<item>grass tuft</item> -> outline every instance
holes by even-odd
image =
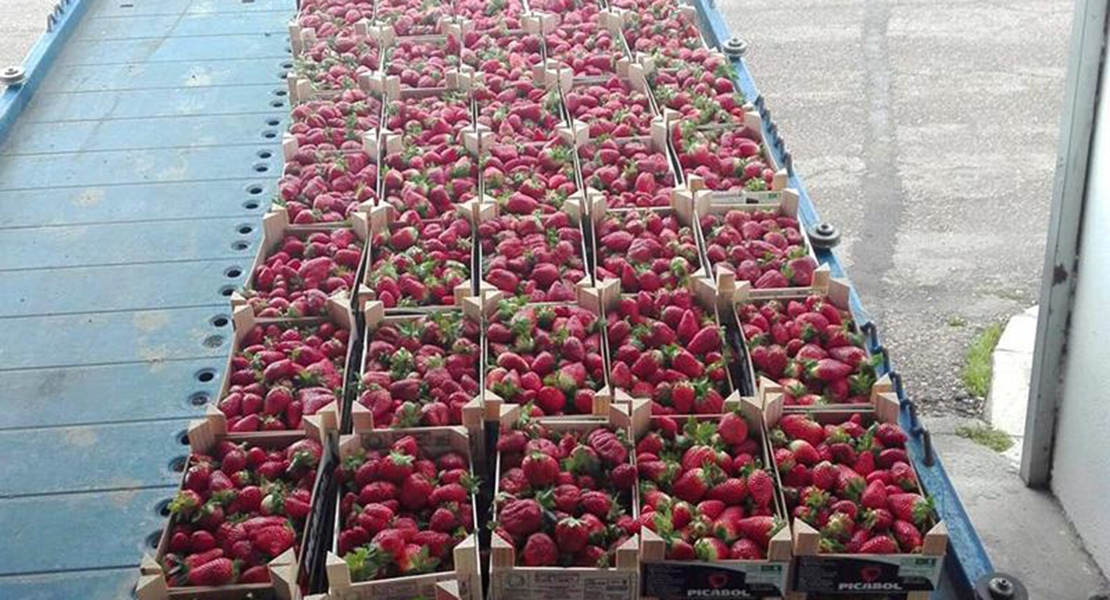
[[[966,426],[957,428],[956,433],[959,436],[968,439],[993,450],[1000,453],[1005,451],[1012,447],[1014,443],[1013,439],[1009,435],[1002,431],[987,426],[977,425],[975,426]]]
[[[947,323],[948,327],[963,327],[967,325],[967,321],[961,317],[954,316],[948,318]]]
[[[969,348],[965,357],[965,362],[961,375],[964,385],[968,392],[978,397],[986,397],[989,390],[992,373],[992,353],[1003,332],[1003,325],[998,322],[987,327],[978,335]]]

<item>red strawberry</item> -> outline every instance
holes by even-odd
[[[589,534],[588,528],[583,522],[573,518],[566,518],[559,521],[555,527],[555,539],[557,542],[559,550],[563,552],[575,553],[583,549],[588,544]]]
[[[468,501],[470,493],[464,486],[458,483],[452,483],[444,485],[439,485],[432,490],[428,500],[432,505],[439,506],[452,502],[461,504]]]
[[[891,465],[889,472],[891,482],[906,491],[914,491],[917,487],[916,478],[910,465],[904,462],[896,462]]]
[[[772,478],[764,469],[754,469],[747,477],[746,482],[748,493],[755,502],[757,506],[769,506],[774,496],[774,483]]]
[[[875,509],[886,508],[888,499],[886,492],[886,485],[881,481],[872,481],[866,488],[860,498],[860,502],[865,508]]]
[[[729,478],[710,489],[706,497],[711,500],[719,500],[724,502],[728,505],[734,505],[738,504],[747,496],[748,492],[745,480],[738,478]]]
[[[738,520],[737,524],[742,536],[756,542],[760,547],[765,548],[768,546],[770,540],[782,527],[785,524],[776,517],[768,516],[754,516]]]
[[[887,535],[878,535],[863,543],[859,550],[859,554],[895,554],[899,552],[899,548],[897,543],[894,539]]]
[[[196,530],[189,537],[189,547],[192,552],[197,553],[205,552],[216,547],[217,543],[216,539],[210,532],[202,530]]]
[[[445,508],[437,508],[430,517],[428,527],[433,531],[449,533],[457,526],[457,521],[454,512]]]
[[[621,490],[630,489],[635,486],[637,478],[637,471],[635,467],[629,463],[623,463],[613,468],[609,474],[609,479],[616,488]]]
[[[421,546],[416,544],[406,544],[404,549],[400,554],[395,556],[398,571],[404,574],[415,574],[432,572],[438,564],[439,560],[430,556],[430,548]]]
[[[811,469],[811,481],[813,485],[823,490],[832,490],[835,486],[839,477],[839,469],[829,461],[821,461]]]
[[[234,562],[227,558],[217,558],[188,570],[188,583],[193,586],[220,586],[229,584],[235,581],[237,576],[237,568]]]
[[[522,558],[522,562],[525,566],[534,567],[555,565],[558,560],[558,549],[554,540],[546,534],[542,533],[534,533],[528,537],[523,549]]]
[[[696,355],[702,355],[712,351],[720,350],[721,341],[721,335],[719,327],[715,325],[710,325],[703,328],[695,335],[687,346],[687,350]]]
[[[256,565],[245,570],[240,576],[237,583],[241,584],[262,583],[270,583],[271,579],[268,565]]]
[[[260,528],[251,532],[251,543],[257,548],[271,557],[275,557],[294,545],[295,539],[295,531],[287,524]]]
[[[820,461],[820,456],[815,448],[807,441],[803,439],[791,441],[788,445],[789,450],[793,453],[795,460],[799,463],[809,466],[813,465]]]
[[[728,560],[730,551],[727,545],[719,539],[711,537],[706,537],[700,539],[695,542],[694,547],[695,555],[699,560],[713,562],[711,561]]]
[[[893,515],[889,511],[884,508],[867,510],[864,514],[864,527],[870,531],[884,531],[888,529],[892,526],[894,519]]]
[[[413,511],[418,511],[424,508],[428,503],[435,489],[435,487],[427,477],[420,473],[416,473],[407,478],[404,482],[401,488],[399,498],[401,504],[406,510]]]
[[[718,433],[725,444],[734,445],[740,444],[747,440],[749,431],[748,424],[742,415],[736,412],[732,412],[722,416],[718,423]]]
[[[908,438],[904,431],[898,425],[890,423],[879,423],[875,430],[875,438],[879,440],[885,448],[899,448],[904,446]]]
[[[906,493],[904,494],[895,494],[888,496],[889,509],[894,515],[898,519],[922,526],[931,522],[935,515],[932,501],[914,493]]]
[[[603,492],[597,491],[584,492],[580,497],[580,506],[586,512],[603,519],[607,518],[613,503],[611,498]]]
[[[552,484],[558,476],[560,471],[558,462],[552,457],[548,455],[540,453],[534,453],[523,459],[522,467],[530,485],[536,488],[541,488],[546,487]]]
[[[675,539],[670,544],[667,550],[666,558],[669,560],[676,560],[680,561],[687,560],[694,560],[697,556],[695,549],[689,542],[681,539]]]
[[[732,544],[730,551],[730,560],[763,560],[763,551],[754,541],[747,539],[741,539]]]
[[[694,468],[683,473],[676,482],[672,485],[672,494],[676,497],[691,503],[696,503],[700,501],[708,491],[711,483],[709,476],[700,468]]]
[[[900,519],[893,522],[893,531],[895,538],[903,552],[912,553],[919,551],[923,542],[921,532],[911,523]]]
[[[510,501],[502,508],[499,517],[499,525],[513,536],[524,537],[540,529],[543,519],[543,513],[539,504],[535,500],[525,499]]]
[[[414,460],[413,456],[397,452],[393,452],[380,461],[378,468],[378,477],[386,481],[396,484],[402,484],[413,473],[414,467]]]

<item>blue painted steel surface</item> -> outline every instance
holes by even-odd
[[[972,585],[980,577],[993,571],[990,560],[961,502],[938,457],[934,455],[932,465],[927,465],[923,459],[925,454],[922,435],[911,437],[908,448],[924,487],[933,497],[939,512],[948,529],[950,541],[949,552],[945,565],[943,586],[934,596],[940,598],[964,598],[973,597]],[[711,0],[693,0],[698,9],[701,28],[711,46],[719,47],[733,35]],[[814,203],[798,175],[790,174],[790,186],[799,190],[801,198],[800,215],[806,226],[812,227],[821,222]],[[742,58],[734,61],[737,68],[739,87],[748,99],[753,101],[761,95]],[[818,251],[817,256],[821,263],[829,265],[833,276],[846,279],[847,275],[834,252]],[[872,322],[853,286],[851,294],[851,308],[858,323]],[[770,123],[764,123],[764,137],[772,142],[767,145],[782,165],[784,148],[778,146],[768,127]],[[900,389],[899,394],[903,402],[901,423],[909,432],[914,429],[905,392]],[[881,340],[877,335],[871,342],[871,350],[876,351],[881,348]]]
[[[232,335],[226,289],[241,283],[257,248],[259,219],[269,205],[281,167],[280,134],[289,119],[283,72],[290,66],[285,27],[294,10],[294,0],[129,0],[71,0],[66,18],[31,52],[29,82],[0,96],[0,206],[0,390],[0,507],[0,598],[87,599],[127,598],[134,584],[141,552],[150,551],[165,518],[161,511],[180,477],[174,460],[186,454],[183,435],[189,419],[201,415],[205,400],[216,393]]]
[[[249,216],[258,212],[258,208],[246,208],[258,202],[264,211],[276,187],[276,179],[258,176],[226,179],[221,181],[195,181],[164,183],[134,183],[123,185],[55,188],[47,195],[36,189],[0,190],[0,227],[34,227],[112,222],[164,220],[243,215],[245,220],[257,224],[257,219]],[[233,249],[231,243],[254,240],[253,235],[227,244],[229,255],[254,256],[249,249]]]

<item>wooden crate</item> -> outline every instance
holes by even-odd
[[[595,393],[593,406],[591,415],[570,415],[562,417],[545,417],[545,419],[555,421],[562,420],[579,421],[589,417],[600,418],[610,414],[610,406],[612,402],[611,388],[608,382],[608,361],[605,353],[606,341],[605,328],[601,327],[602,353],[605,377],[600,387]],[[487,388],[486,379],[491,366],[489,359],[489,342],[487,337],[483,336],[483,361],[482,365],[483,383],[483,402],[485,409],[485,417],[487,421],[502,422],[502,414],[505,406],[519,406],[503,399],[498,394]],[[573,303],[560,302],[550,303],[531,303],[526,306],[533,307],[555,306],[574,304],[591,312],[599,319],[603,319],[602,311],[597,292],[594,288],[578,288],[578,300]],[[479,293],[486,330],[490,321],[489,316],[497,310],[497,303],[505,297],[500,291],[483,289]]]
[[[615,553],[615,567],[606,569],[585,567],[524,567],[516,565],[516,551],[511,543],[494,533],[491,538],[488,600],[509,600],[517,598],[531,600],[635,600],[639,597],[640,547],[638,536],[630,537]],[[596,420],[551,420],[542,422],[549,431],[589,431],[604,423],[627,432],[631,431],[631,417],[626,407],[611,406],[607,412],[606,420],[602,423]],[[500,413],[500,423],[507,426],[519,419],[519,407],[507,404]],[[499,494],[499,480],[501,472],[501,457],[499,452],[496,457],[494,475],[495,479],[494,498]],[[633,490],[631,514],[637,516],[636,490]],[[628,458],[634,462],[633,452]]]
[[[380,233],[388,235],[397,218],[397,212],[392,206],[383,204],[375,207],[370,211],[367,242],[364,252],[364,267],[356,301],[359,306],[366,306],[366,302],[377,301],[377,295],[370,279],[375,259],[374,252],[374,237]],[[464,298],[473,296],[476,277],[474,270],[476,248],[477,244],[473,244],[469,267],[471,271],[471,277],[468,283],[458,285],[453,291],[454,306],[461,306]],[[480,207],[478,201],[469,201],[458,205],[458,212],[470,221],[472,229],[472,238],[476,238],[477,213]],[[401,312],[418,313],[451,308],[453,305],[434,305],[430,306],[400,307],[385,310],[389,313]]]
[[[354,346],[355,330],[355,318],[350,302],[345,294],[341,293],[327,299],[327,316],[296,319],[270,320],[258,319],[249,305],[240,305],[233,310],[232,321],[234,332],[233,344],[224,367],[221,387],[216,401],[224,398],[229,393],[232,361],[235,355],[241,348],[244,337],[257,325],[296,326],[300,327],[318,325],[329,321],[338,329],[346,330],[351,333],[347,343],[347,353],[343,361],[344,369],[340,374],[344,380],[344,387],[336,395],[336,401],[342,401],[347,392],[347,383],[348,379],[346,369],[350,364]],[[272,432],[255,432],[234,434],[246,440],[263,439]],[[218,411],[213,403],[210,409]]]
[[[702,279],[708,276],[707,264],[701,252],[702,244],[699,235],[695,206],[690,195],[681,193],[681,190],[674,190],[671,195],[669,207],[656,207],[609,209],[607,199],[604,194],[594,191],[588,198],[591,229],[590,243],[592,251],[594,280],[598,286],[603,286],[603,280],[597,272],[600,256],[598,248],[597,226],[606,215],[636,213],[656,213],[664,217],[674,215],[682,226],[690,227],[698,249],[697,262],[689,275],[690,279]]]
[[[904,569],[909,577],[916,577],[918,583],[927,583],[930,587],[908,592],[908,600],[929,600],[932,590],[937,588],[948,542],[947,528],[938,516],[937,524],[923,534],[923,544],[920,554],[867,555],[863,554],[827,554],[819,552],[820,533],[801,519],[793,519],[793,552],[796,558],[792,585],[792,600],[804,600],[810,593],[849,593],[862,598],[873,596],[884,598],[891,592],[907,592],[900,574]],[[897,424],[900,410],[899,400],[893,392],[872,393],[872,403],[861,408],[846,408],[809,412],[809,416],[821,424],[835,424],[844,422],[856,414],[862,414],[865,420]],[[763,410],[764,426],[768,431],[775,426],[785,413],[780,393],[765,398]],[[916,468],[913,473],[919,485],[919,491],[924,494]]]
[[[369,226],[365,213],[354,213],[349,224],[328,224],[294,225],[290,224],[286,208],[274,206],[263,218],[262,223],[263,234],[259,249],[252,263],[242,290],[232,292],[231,301],[232,310],[250,304],[243,292],[251,290],[257,269],[264,264],[267,258],[279,250],[285,237],[289,235],[293,235],[303,240],[314,233],[321,232],[330,234],[338,225],[351,228],[362,243],[362,257],[355,273],[354,286],[358,286],[362,269],[366,262],[366,250],[369,238]],[[332,295],[341,294],[349,300],[355,290],[351,290],[345,293],[338,291]]]
[[[481,397],[482,375],[481,362],[479,361],[477,377],[479,392],[463,408],[461,426],[467,431],[471,446],[470,454],[476,470],[481,471],[485,468],[484,422],[484,408]],[[427,315],[387,315],[379,302],[370,302],[365,309],[365,327],[361,342],[363,362],[360,373],[365,369],[367,351],[375,331],[384,324],[422,319]],[[361,404],[356,396],[351,407],[352,424],[356,431],[368,431],[391,430],[388,423],[376,424],[371,410]],[[459,309],[443,309],[444,311],[457,312],[480,324],[482,319],[481,309],[476,299],[467,297]],[[329,422],[340,423],[338,412]],[[338,411],[339,406],[333,406],[324,410]],[[407,429],[427,429],[421,427]]]
[[[720,326],[723,336],[726,331],[718,309],[718,296],[716,290],[704,279],[691,277],[689,283],[690,289],[695,300],[715,321]],[[603,316],[615,309],[621,297],[619,280],[606,280],[599,285],[597,291],[603,310]],[[725,405],[736,405],[741,398],[733,380],[731,370],[727,368],[728,359],[726,363],[727,388],[729,392],[725,396]],[[613,402],[622,404],[630,405],[634,397],[624,390],[613,389]],[[722,353],[728,348],[727,339],[722,338]],[[606,355],[611,357],[615,349],[609,348]],[[610,370],[612,362],[610,357]]]
[[[696,226],[700,247],[704,254],[708,247],[708,240],[701,223],[701,217],[708,215],[724,215],[732,211],[754,212],[771,211],[777,215],[792,218],[798,221],[798,227],[808,256],[813,259],[815,264],[819,264],[807,229],[802,222],[798,213],[800,198],[796,190],[787,188],[778,195],[779,201],[774,203],[732,203],[718,200],[715,195],[707,190],[692,192],[686,189],[676,191],[676,195],[691,202],[697,215]],[[720,294],[726,297],[733,297],[738,285],[735,272],[731,265],[723,263],[712,264],[706,255],[707,274],[716,286]],[[818,282],[818,276],[815,271],[812,286],[824,285]],[[824,278],[828,276],[826,267],[822,272]],[[786,288],[790,289],[805,289],[803,288]]]
[[[661,116],[661,112],[646,77],[646,70],[642,64],[628,60],[624,60],[618,63],[619,77],[622,83],[635,93],[643,94],[647,100],[652,115]],[[577,77],[572,80],[571,84],[561,91],[564,95],[576,88],[595,85],[605,85],[612,77]]]
[[[789,181],[789,176],[785,167],[779,165],[773,153],[762,150],[760,155],[767,167],[776,171],[769,191],[751,191],[740,188],[715,191],[707,189],[701,177],[681,171],[682,182],[692,192],[705,191],[711,195],[714,202],[723,202],[745,204],[773,204],[780,200],[781,192],[787,188]],[[763,128],[762,116],[752,106],[745,105],[746,111],[743,123],[705,125],[697,127],[698,131],[710,132],[744,128],[750,128],[759,134],[760,138],[754,141],[762,145],[766,143],[762,136]],[[672,132],[682,125],[683,117],[674,109],[661,108],[668,127],[667,134],[668,142],[673,144]],[[674,148],[676,160],[680,157],[676,147]]]
[[[776,515],[787,524],[771,538],[766,559],[760,560],[730,560],[713,562],[693,561],[675,561],[665,559],[666,543],[659,535],[647,528],[641,530],[642,543],[641,558],[643,573],[643,598],[687,596],[730,597],[749,597],[748,594],[781,597],[787,590],[792,554],[791,532],[785,502],[776,478],[776,491],[774,501]],[[760,405],[752,398],[743,398],[731,408],[741,413],[749,423],[749,436],[758,436],[763,464],[773,471],[773,464]],[[650,402],[638,399],[632,402],[632,422],[634,438],[638,441],[653,428],[659,417],[651,417]],[[701,421],[720,419],[712,415],[675,415],[669,417],[678,420],[691,418]]]
[[[290,548],[269,563],[271,583],[241,584],[213,587],[170,587],[160,561],[167,552],[175,519],[171,516],[165,524],[155,556],[144,555],[140,565],[140,574],[136,588],[136,597],[140,600],[235,600],[251,598],[273,598],[277,600],[297,600],[302,597],[298,581],[302,567],[309,559],[305,556],[306,540],[302,538],[299,547]],[[224,440],[272,449],[284,448],[307,437],[324,443],[325,433],[329,426],[321,415],[305,417],[301,431],[265,432],[251,435],[228,433],[226,419],[222,412],[210,405],[203,419],[191,421],[187,433],[191,452],[207,453]],[[308,519],[312,519],[317,513],[316,506],[322,499],[321,479],[323,469],[318,472],[312,491],[313,510]],[[184,478],[192,464],[191,457],[182,468],[182,480],[178,490],[184,490]],[[310,529],[307,520],[299,535],[305,535]]]
[[[352,25],[353,36],[356,40],[377,45],[378,54],[377,65],[367,73],[361,74],[358,79],[358,87],[368,93],[382,93],[385,86],[381,72],[385,53],[394,41],[393,29],[381,26],[364,19]],[[339,89],[318,89],[312,80],[293,71],[286,78],[291,104],[315,100],[327,100],[339,97],[343,90]],[[305,51],[319,42],[315,29],[304,27],[293,21],[289,26],[290,47],[295,58],[300,58]]]
[[[739,304],[760,303],[771,300],[787,301],[792,300],[802,300],[811,295],[819,295],[838,308],[851,313],[850,302],[851,286],[844,280],[832,278],[827,265],[821,265],[815,270],[813,285],[807,288],[753,289],[748,281],[737,282],[731,295],[722,293],[719,298],[723,302],[730,302],[744,351],[743,359],[754,390],[761,399],[767,394],[781,393],[783,389],[778,383],[766,377],[758,377],[747,348],[747,342],[736,311]],[[873,402],[876,395],[895,391],[890,376],[883,374],[873,385],[871,396]],[[831,405],[813,407],[791,406],[786,407],[787,412],[798,410],[819,410]],[[861,333],[853,317],[852,328],[854,333]]]
[[[573,225],[578,228],[581,240],[576,249],[583,263],[584,276],[574,284],[577,289],[593,288],[594,283],[589,266],[585,230],[583,226],[584,222],[584,209],[581,190],[571,195],[557,212],[562,212],[566,214]],[[476,221],[478,225],[499,218],[502,214],[500,205],[489,196],[484,196],[482,203],[478,211]],[[478,260],[478,290],[499,291],[497,288],[484,280],[487,260],[493,257],[484,253],[481,247],[481,240],[479,236],[475,243]],[[511,215],[520,218],[525,218],[530,215]],[[507,296],[508,292],[499,292]]]
[[[477,498],[471,495],[472,517],[475,531],[456,545],[453,551],[454,570],[360,582],[352,581],[350,570],[343,558],[336,554],[342,518],[338,505],[344,493],[340,485],[333,500],[336,505],[332,544],[326,558],[326,568],[329,591],[327,597],[334,600],[410,600],[414,598],[451,598],[459,600],[482,600],[482,586],[478,542]],[[457,452],[472,460],[469,437],[464,427],[441,427],[387,430],[378,430],[367,428],[368,423],[355,420],[353,434],[339,436],[339,460],[343,461],[362,449],[387,449],[397,440],[406,436],[413,436],[421,447],[434,457],[447,452]]]

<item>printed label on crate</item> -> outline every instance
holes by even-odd
[[[786,588],[788,568],[786,563],[744,563],[713,565],[702,562],[677,562],[647,563],[643,564],[643,595],[667,600],[691,598],[723,598],[742,599],[781,596]]]
[[[491,572],[490,600],[510,600],[524,598],[532,600],[634,600],[637,596],[637,573],[624,571],[553,570],[543,569],[511,570]]]
[[[801,592],[821,592],[830,593],[926,591],[935,590],[942,566],[942,558],[930,556],[901,556],[857,558],[802,556],[797,558],[794,580],[794,589]]]

